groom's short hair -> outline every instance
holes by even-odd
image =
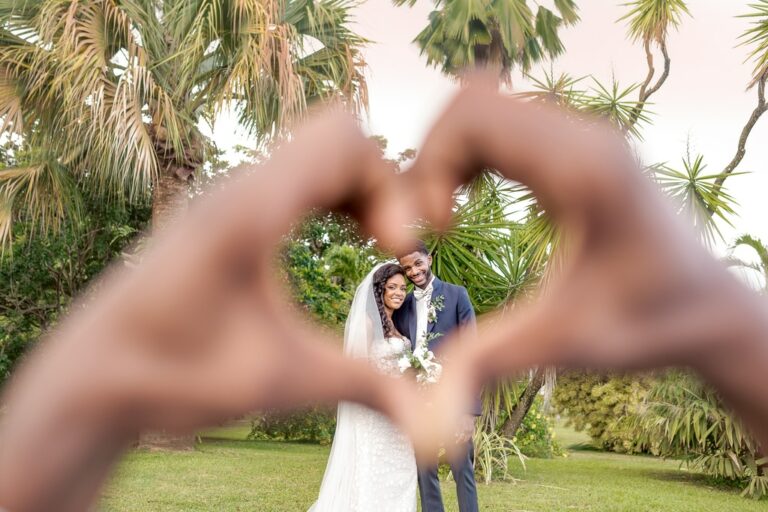
[[[406,245],[404,249],[396,254],[397,259],[403,258],[402,257],[413,253],[418,252],[426,256],[430,256],[430,252],[423,240],[418,239],[413,241]]]

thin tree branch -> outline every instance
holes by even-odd
[[[637,104],[633,110],[629,119],[624,128],[624,133],[628,133],[631,128],[636,124],[640,117],[650,96],[657,92],[669,76],[671,64],[671,60],[668,53],[665,40],[663,39],[658,43],[664,60],[663,70],[656,83],[651,86],[652,81],[655,73],[654,60],[650,45],[650,39],[644,39],[644,46],[648,69],[648,73],[645,80],[640,88]]]
[[[661,40],[659,47],[662,53],[664,60],[664,69],[661,75],[656,83],[646,93],[643,102],[647,101],[650,96],[656,92],[661,87],[668,77],[670,71],[671,61],[667,51],[666,44],[665,40]]]
[[[768,104],[766,103],[765,92],[766,82],[768,78],[768,71],[765,71],[757,83],[757,90],[758,102],[756,106],[742,130],[735,155],[715,181],[713,189],[713,193],[715,197],[719,194],[726,179],[736,168],[743,159],[746,153],[746,144],[750,134],[757,121],[768,108]],[[714,209],[710,207],[706,210],[710,218],[714,213]]]
[[[650,47],[650,39],[644,39],[644,48],[646,55],[647,65],[648,69],[648,73],[645,80],[641,86],[639,93],[640,102],[645,98],[646,92],[653,78],[655,73],[654,60],[653,54]]]

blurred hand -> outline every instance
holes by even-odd
[[[464,445],[473,439],[476,422],[476,417],[471,415],[466,415],[461,418],[455,437],[455,444],[460,445]]]
[[[482,382],[536,365],[629,369],[674,365],[691,366],[699,371],[725,395],[768,446],[767,381],[762,375],[768,368],[766,315],[763,305],[700,246],[690,229],[679,220],[665,198],[639,170],[621,135],[600,120],[585,120],[549,106],[502,97],[482,83],[475,83],[460,93],[433,127],[408,177],[411,189],[418,190],[423,215],[441,228],[449,224],[452,191],[489,166],[508,178],[528,185],[563,234],[562,270],[551,275],[546,287],[530,304],[521,304],[507,316],[488,315],[479,323],[476,339],[455,343],[445,355],[449,362],[433,402],[440,417],[433,425],[433,439],[448,440]]]
[[[241,176],[192,207],[184,218],[158,235],[144,253],[142,263],[133,269],[111,268],[84,307],[71,307],[72,312],[17,372],[5,397],[7,407],[0,435],[0,505],[17,512],[87,510],[118,454],[144,429],[192,430],[261,408],[288,408],[312,402],[358,401],[388,413],[410,431],[419,427],[417,394],[407,382],[391,380],[374,372],[365,362],[344,359],[337,346],[291,306],[276,269],[277,253],[284,235],[313,207],[336,209],[356,214],[364,230],[394,250],[406,238],[402,226],[414,216],[395,175],[380,157],[376,145],[364,137],[351,117],[339,112],[329,112],[308,122],[268,163]]]

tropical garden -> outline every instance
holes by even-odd
[[[107,0],[7,0],[0,3],[0,383],[12,379],[15,366],[43,335],[108,265],[138,265],[146,237],[162,228],[209,187],[239,171],[209,135],[220,117],[232,115],[254,143],[240,154],[253,164],[262,161],[315,102],[339,100],[363,117],[369,100],[364,50],[372,43],[356,32],[352,21],[358,3],[346,0],[177,1]],[[765,510],[768,493],[768,457],[708,387],[685,369],[627,375],[532,367],[483,390],[483,412],[474,430],[475,468],[483,510]],[[695,22],[690,3],[682,0],[631,0],[622,7],[626,38],[643,49],[636,83],[603,82],[556,71],[556,58],[566,52],[561,31],[580,24],[579,0],[529,1],[435,0],[424,28],[411,36],[425,63],[460,81],[466,68],[491,69],[503,90],[530,101],[556,103],[574,116],[601,116],[614,125],[633,149],[654,126],[653,99],[675,71],[668,35],[682,24]],[[160,431],[142,436],[104,494],[104,510],[305,510],[317,495],[335,426],[334,409],[314,408],[283,414],[263,410],[192,438],[174,439]],[[557,273],[568,244],[527,190],[490,170],[454,194],[454,221],[448,231],[436,233],[426,224],[417,224],[434,255],[433,271],[444,280],[465,286],[479,315],[498,309],[508,311]],[[751,273],[758,292],[768,291],[768,245],[749,233],[727,240],[724,226],[738,227],[737,200],[728,188],[753,141],[749,137],[768,107],[764,93],[768,76],[768,0],[754,0],[742,14],[743,36],[737,41],[754,70],[744,85],[754,96],[753,110],[746,113],[732,159],[721,170],[707,167],[705,154],[685,153],[675,162],[646,162],[636,153],[641,169],[679,206],[679,213],[709,248],[728,246],[725,263]],[[344,215],[314,210],[285,237],[280,271],[295,300],[322,328],[341,334],[356,284],[385,254]],[[373,136],[397,173],[405,170],[416,149],[391,155],[384,137]],[[447,505],[454,506],[448,465],[441,467]],[[403,17],[418,0],[393,0]]]

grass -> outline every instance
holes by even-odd
[[[194,452],[132,452],[124,461],[105,493],[102,505],[103,511],[305,511],[316,497],[325,466],[329,448],[310,444],[244,441],[248,428],[232,427],[203,435],[203,441]],[[528,460],[526,472],[518,466],[511,473],[518,480],[478,486],[480,511],[512,512],[605,511],[613,512],[690,511],[768,512],[768,502],[764,500],[758,502],[741,498],[736,490],[718,487],[699,475],[680,470],[677,462],[653,458],[603,453],[587,449],[588,437],[558,426],[557,437],[568,450],[568,458]],[[454,483],[447,482],[442,485],[447,511],[456,511]]]

